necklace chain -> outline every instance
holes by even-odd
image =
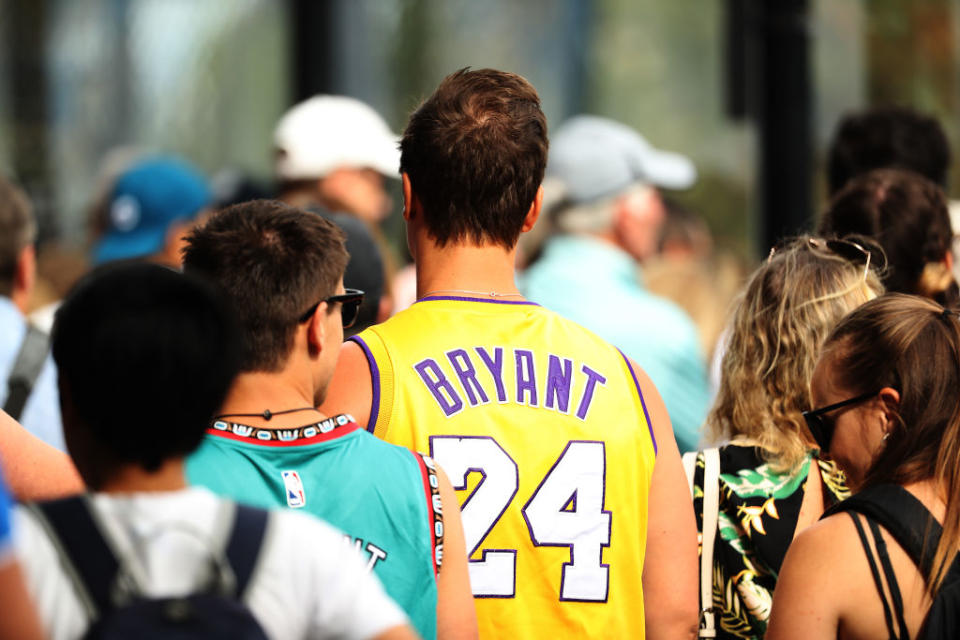
[[[422,295],[421,299],[437,294],[450,293],[456,293],[494,297],[523,297],[523,293],[503,293],[492,291],[487,292],[470,290],[454,289],[442,289],[428,292]]]
[[[273,416],[305,411],[317,410],[315,407],[302,407],[300,408],[296,408],[278,411],[265,410],[261,413],[228,413],[216,415],[213,417],[215,420],[227,417],[259,417],[268,422]]]

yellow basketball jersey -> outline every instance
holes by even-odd
[[[404,312],[354,338],[366,352],[373,380],[373,404],[368,429],[387,441],[429,453],[444,468],[459,496],[480,631],[483,638],[644,637],[643,594],[641,584],[646,537],[647,500],[656,447],[636,379],[626,358],[616,349],[582,327],[530,302],[434,297],[420,301]]]

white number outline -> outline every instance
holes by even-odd
[[[612,537],[612,512],[606,509],[606,451],[604,442],[591,440],[569,440],[521,510],[532,544],[536,547],[568,547],[570,556],[569,561],[562,564],[559,597],[560,602],[608,602],[610,563],[603,563],[603,549],[609,548]],[[576,562],[574,555],[574,543],[551,543],[538,541],[526,512],[561,461],[573,444],[600,445],[602,453],[602,488],[599,514],[607,516],[607,542],[600,542],[597,560],[598,566],[606,570],[606,587],[603,599],[563,598],[565,574],[568,567],[572,567]],[[469,466],[461,469],[452,465],[445,465],[442,453],[438,456],[435,450],[435,441],[456,441],[460,444],[467,440],[490,440],[513,464],[515,476],[512,493],[467,555],[471,567],[493,560],[488,554],[512,554],[512,587],[509,594],[474,593],[474,598],[514,598],[516,593],[516,549],[487,548],[482,550],[480,560],[469,559],[476,552],[510,506],[519,491],[519,468],[515,461],[496,439],[490,436],[469,436],[444,435],[429,437],[430,455],[447,473],[455,490],[465,490],[470,472],[481,473],[481,479],[461,505],[461,511],[465,511],[473,499],[480,491],[488,476],[485,468]],[[577,496],[575,490],[571,497]],[[480,588],[474,584],[473,589]]]
[[[467,440],[490,440],[513,465],[514,473],[513,488],[509,498],[505,501],[500,511],[490,522],[483,534],[479,536],[476,543],[467,553],[471,575],[478,570],[473,567],[490,566],[486,563],[496,561],[508,555],[512,556],[510,562],[512,577],[512,585],[509,592],[495,593],[474,593],[474,598],[514,598],[516,594],[516,549],[487,548],[482,550],[480,560],[469,559],[481,546],[486,538],[512,503],[519,490],[519,468],[515,461],[496,439],[490,436],[429,436],[430,455],[446,472],[455,490],[465,490],[470,472],[481,473],[481,479],[461,505],[460,508],[462,513],[466,510],[473,498],[479,494],[487,478],[487,471],[480,467],[467,467],[462,470],[462,475],[458,475],[461,470],[453,467],[444,466],[435,454],[435,441],[445,441],[456,440],[460,444]],[[472,585],[473,590],[482,588],[478,585]],[[440,458],[444,457],[441,453]]]
[[[603,563],[603,548],[609,548],[612,537],[612,512],[605,509],[606,485],[606,460],[605,443],[601,441],[581,440],[570,440],[556,459],[531,496],[521,510],[532,542],[537,547],[568,547],[570,555],[570,562],[564,562],[561,568],[561,576],[559,594],[559,601],[564,602],[608,602],[610,579],[610,563]],[[576,564],[574,552],[574,543],[556,543],[540,542],[535,535],[533,526],[527,514],[527,510],[534,502],[561,462],[570,449],[574,444],[600,445],[602,466],[602,489],[599,514],[607,516],[607,534],[605,543],[601,542],[598,548],[597,566],[606,571],[604,599],[579,598],[563,597],[567,568]],[[574,504],[573,512],[577,512],[577,488],[566,502],[572,499]]]

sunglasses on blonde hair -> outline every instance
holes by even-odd
[[[886,267],[886,258],[885,254],[880,246],[864,238],[858,236],[854,239],[829,239],[812,237],[807,239],[808,246],[822,251],[828,251],[854,264],[864,264],[863,280],[866,281],[871,265],[878,271],[883,271]],[[766,261],[769,263],[777,252],[785,247],[782,246],[773,246]]]

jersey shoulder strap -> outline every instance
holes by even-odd
[[[29,396],[46,360],[49,347],[49,338],[46,333],[28,322],[25,335],[7,380],[8,392],[3,408],[14,420],[19,420]]]

